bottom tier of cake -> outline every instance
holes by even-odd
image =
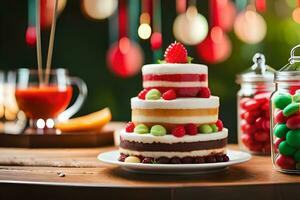
[[[208,134],[186,135],[183,137],[176,137],[172,135],[159,136],[155,136],[148,134],[127,133],[125,130],[121,131],[120,138],[120,156],[119,161],[126,161],[126,158],[130,156],[135,156],[143,163],[177,164],[205,163],[224,162],[228,161],[229,159],[226,154],[228,130],[224,128],[222,131]]]

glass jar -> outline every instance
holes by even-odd
[[[291,50],[291,56],[288,64],[278,71],[275,76],[276,89],[271,97],[271,131],[272,153],[272,159],[274,167],[279,171],[286,173],[300,173],[300,56],[295,56],[294,53],[297,48],[300,48],[299,44]]]
[[[236,81],[241,87],[237,94],[237,119],[238,141],[240,149],[255,154],[270,154],[271,150],[270,139],[270,112],[269,99],[271,94],[274,90],[274,76],[275,70],[265,64],[265,58],[263,54],[258,53],[254,55],[253,60],[254,64],[248,69],[242,73],[237,75]]]

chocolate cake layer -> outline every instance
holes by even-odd
[[[125,140],[121,139],[120,147],[126,149],[137,151],[154,151],[175,152],[186,152],[200,150],[205,150],[222,148],[226,146],[227,144],[227,138],[222,139],[218,140],[206,141],[193,142],[177,143],[170,144],[164,143],[142,143]]]

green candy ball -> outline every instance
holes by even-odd
[[[290,156],[294,154],[296,150],[295,148],[291,146],[285,141],[284,141],[280,143],[279,146],[279,152],[283,155]]]
[[[218,132],[218,128],[216,124],[212,124],[211,126],[212,130],[212,132]]]
[[[148,91],[145,97],[147,101],[148,100],[157,100],[161,98],[161,94],[159,90],[155,89],[152,89]]]
[[[134,129],[134,132],[140,134],[144,134],[149,133],[149,129],[146,125],[142,124],[138,124]]]
[[[287,135],[286,134],[289,130],[286,125],[287,124],[277,124],[274,128],[274,135],[279,138],[283,138]]]
[[[289,145],[293,147],[298,148],[300,147],[300,129],[296,129],[298,130],[291,130],[287,132],[286,137],[286,141]]]
[[[213,132],[213,130],[211,126],[206,124],[199,126],[199,132],[202,133],[209,133]]]
[[[151,127],[150,133],[155,136],[163,136],[167,134],[167,131],[163,126],[159,125],[155,125]]]
[[[294,158],[299,165],[300,161],[300,149],[299,150],[298,149],[294,155]]]
[[[284,108],[283,113],[283,115],[287,117],[292,115],[298,112],[299,110],[299,104],[297,103],[293,103],[288,105]]]
[[[292,103],[292,96],[288,94],[278,94],[280,95],[275,96],[273,100],[275,107],[281,109],[282,111],[285,107],[291,103]]]
[[[300,92],[299,94],[300,91],[293,96],[293,101],[299,103],[300,103]]]

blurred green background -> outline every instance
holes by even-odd
[[[130,98],[136,95],[142,89],[141,72],[132,78],[119,78],[109,71],[106,61],[106,54],[109,47],[108,19],[97,21],[86,18],[82,13],[79,0],[68,0],[65,9],[58,18],[53,59],[53,66],[67,68],[72,75],[81,77],[87,82],[89,91],[88,98],[79,114],[80,115],[95,111],[107,106],[112,110],[114,120],[130,121]],[[240,87],[235,84],[235,75],[252,65],[252,57],[257,51],[266,55],[267,64],[278,69],[287,63],[290,49],[300,42],[300,25],[293,21],[291,17],[293,11],[293,7],[288,7],[288,3],[296,7],[296,1],[276,0],[268,0],[267,5],[267,11],[262,14],[267,23],[267,35],[261,43],[254,45],[246,44],[238,40],[233,32],[229,32],[232,45],[232,54],[226,61],[215,65],[209,64],[209,84],[213,94],[221,97],[220,117],[230,130],[230,142],[236,142],[236,94]],[[10,0],[1,2],[0,13],[0,65],[2,70],[10,70],[22,67],[36,67],[36,49],[28,46],[25,41],[25,34],[27,26],[27,1]],[[162,0],[163,50],[175,40],[172,31],[172,25],[176,16],[175,1],[171,0]],[[152,52],[150,47],[149,40],[138,40],[145,54],[145,63],[152,63]],[[197,1],[199,12],[208,17],[208,0]],[[45,63],[49,34],[49,30],[42,33],[43,54]],[[206,63],[197,56],[196,50],[192,46],[188,48],[190,56],[194,57],[193,63]]]

